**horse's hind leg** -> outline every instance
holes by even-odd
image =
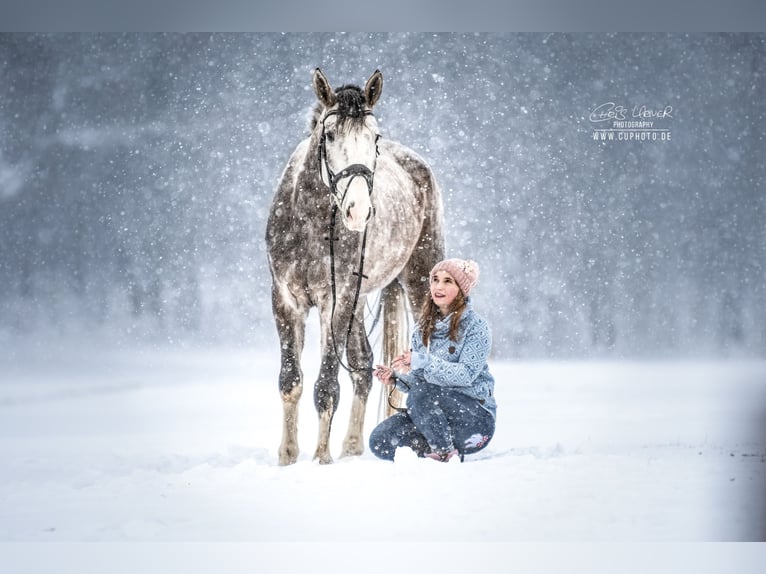
[[[305,326],[307,311],[300,308],[292,297],[278,292],[281,291],[274,286],[272,295],[273,311],[280,340],[281,356],[281,363],[279,379],[279,386],[283,407],[283,431],[282,440],[279,450],[279,464],[284,466],[295,463],[298,457],[299,451],[297,436],[298,409],[303,387],[303,376],[300,364],[300,359],[304,344]]]
[[[412,309],[416,316],[420,313],[424,300],[429,297],[430,271],[436,263],[444,258],[444,240],[439,220],[433,221],[438,216],[432,214],[432,218],[425,220],[417,246],[400,275],[400,279],[405,288]]]
[[[363,320],[354,321],[354,326],[348,343],[347,358],[349,365],[352,369],[351,376],[354,393],[352,402],[348,429],[343,444],[342,456],[362,455],[364,448],[364,442],[363,438],[364,422],[368,397],[372,386],[372,366],[373,354],[365,330]]]

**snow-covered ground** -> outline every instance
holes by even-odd
[[[255,350],[175,350],[113,351],[83,348],[61,352],[4,349],[0,366],[0,540],[73,542],[170,541],[440,542],[547,541],[563,542],[708,541],[766,540],[766,362],[591,362],[491,363],[499,406],[497,433],[489,448],[462,463],[425,461],[401,449],[394,464],[377,460],[369,453],[324,467],[311,460],[317,425],[309,387],[301,403],[300,460],[290,468],[276,465],[281,429],[281,405],[276,387],[278,360],[274,353]],[[345,429],[351,389],[345,383],[333,434],[333,453],[337,458]],[[376,385],[368,409],[366,433],[374,426],[380,393]],[[308,381],[316,374],[316,359],[309,353],[304,366]]]
[[[439,464],[401,451],[395,464],[378,461],[370,453],[325,467],[311,461],[317,426],[309,389],[302,400],[300,432],[301,456],[297,464],[283,469],[275,464],[281,429],[281,405],[276,388],[278,358],[253,351],[84,351],[47,358],[24,352],[6,355],[0,390],[0,508],[0,539],[7,541],[236,540],[451,540],[682,541],[766,540],[766,363],[492,363],[499,406],[497,434],[488,449],[460,463]],[[332,438],[336,457],[345,431],[350,385],[345,384]],[[377,386],[369,405],[366,432],[375,424],[378,396]],[[309,356],[305,370],[310,380],[317,367]]]

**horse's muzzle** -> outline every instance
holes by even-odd
[[[371,198],[373,179],[373,171],[361,164],[355,164],[346,168],[337,174],[333,180],[333,188],[335,199],[338,203],[342,214],[344,224],[350,231],[363,232],[373,213]],[[337,184],[344,179],[349,179],[342,194],[338,193]]]

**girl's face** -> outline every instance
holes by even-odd
[[[452,303],[455,299],[460,291],[459,286],[451,275],[445,271],[441,270],[436,272],[431,276],[430,289],[430,293],[433,301],[439,308],[443,316],[447,314]]]

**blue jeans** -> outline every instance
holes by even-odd
[[[380,423],[371,433],[369,441],[370,449],[377,457],[388,460],[393,460],[396,449],[400,447],[409,447],[421,457],[430,452],[446,452],[456,447],[461,457],[477,452],[486,446],[494,434],[495,422],[493,415],[482,407],[479,401],[455,390],[421,382],[411,388],[407,396],[407,412],[398,412]]]

